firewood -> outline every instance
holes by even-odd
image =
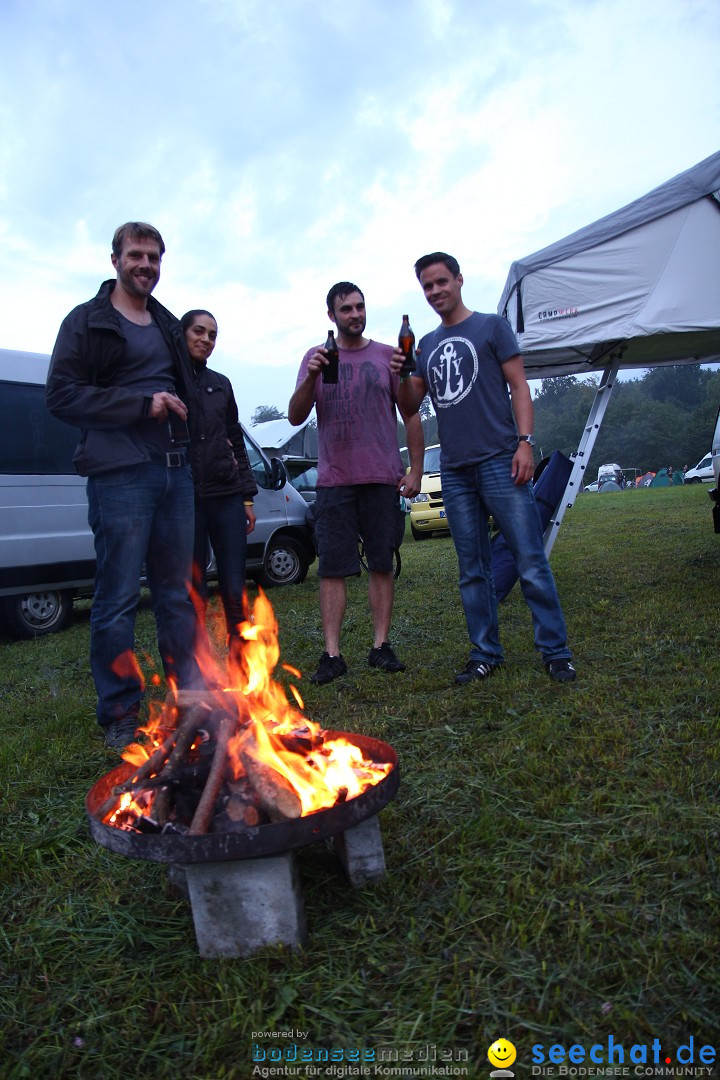
[[[129,779],[122,784],[114,786],[110,795],[94,813],[95,818],[101,822],[116,808],[122,794],[138,792],[146,786],[143,782],[160,768],[174,745],[177,732],[173,731],[167,736],[163,742],[139,768],[132,773]]]
[[[246,826],[255,827],[261,824],[263,820],[263,814],[262,810],[255,806],[251,805],[246,805],[243,816],[243,821]]]
[[[164,787],[187,787],[199,784],[204,785],[211,767],[211,756],[197,758],[190,762],[180,762],[171,769],[167,768],[162,769],[156,776],[147,779],[136,785],[124,785],[123,790],[132,794]]]
[[[112,794],[105,799],[98,809],[94,813],[95,818],[102,823],[107,816],[117,808],[120,798],[120,793],[116,787]]]
[[[289,751],[295,753],[306,754],[313,750],[320,748],[323,744],[323,737],[322,733],[314,732],[306,727],[298,728],[288,733],[276,733],[275,737],[280,740],[285,748]]]
[[[250,727],[243,734],[238,744],[241,760],[251,786],[257,794],[260,805],[265,809],[273,821],[296,819],[302,815],[302,806],[300,798],[291,783],[263,760],[254,729]]]
[[[227,801],[224,811],[228,818],[233,821],[237,822],[245,819],[245,812],[248,808],[257,809],[252,803],[236,795],[232,795]]]
[[[134,771],[125,783],[114,788],[113,793],[118,795],[135,790],[142,786],[141,782],[157,772],[174,746],[177,732],[173,730],[168,735],[163,742],[138,769]]]
[[[211,833],[223,833],[242,834],[261,825],[269,823],[269,816],[261,809],[247,806],[246,810],[247,818],[243,818],[238,821],[233,820],[224,812],[215,815],[212,819],[209,831]]]
[[[158,778],[168,783],[173,779],[174,773],[185,758],[195,736],[202,723],[207,721],[211,709],[204,701],[192,704],[187,710],[178,726],[175,744],[165,764],[158,774]],[[168,820],[170,805],[170,786],[163,786],[157,793],[153,806],[153,813],[156,820],[162,825]]]
[[[192,706],[205,704],[210,710],[231,714],[235,719],[239,729],[251,722],[244,696],[240,693],[232,690],[210,689],[207,690],[178,690],[175,695],[169,694],[166,699],[166,706],[176,705],[179,710],[185,710]]]
[[[190,828],[190,834],[195,835],[207,833],[217,798],[222,785],[226,766],[227,749],[230,738],[235,729],[235,719],[226,714],[222,718],[216,742],[215,751],[209,776],[192,820]]]

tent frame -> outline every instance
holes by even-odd
[[[555,514],[549,523],[544,534],[544,544],[546,555],[550,555],[566,512],[573,506],[578,493],[582,491],[584,475],[605,415],[620,366],[621,355],[617,354],[603,371],[578,448],[571,456],[573,468]]]

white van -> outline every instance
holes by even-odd
[[[712,511],[713,515],[714,529],[715,533],[720,534],[720,407],[717,414],[711,445],[711,455],[713,471],[713,477],[714,485],[709,492],[710,497],[713,503]]]
[[[602,465],[598,468],[597,481],[597,491],[603,491],[620,490],[624,489],[626,485],[625,478],[622,468],[616,463],[607,463]]]
[[[702,483],[700,482],[712,483],[714,479],[713,467],[712,452],[708,452],[696,465],[689,469],[684,474],[684,480],[685,484]]]
[[[28,638],[62,629],[72,617],[72,599],[92,595],[95,569],[94,539],[87,521],[86,480],[76,474],[71,461],[81,432],[51,416],[44,404],[44,387],[50,358],[46,355],[0,349],[0,616],[12,636]],[[247,573],[266,587],[303,582],[315,557],[311,533],[306,521],[307,504],[287,480],[287,474],[279,458],[269,459],[245,431],[246,452],[259,490],[255,499],[256,527],[248,538]]]

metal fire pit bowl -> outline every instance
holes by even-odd
[[[99,844],[118,854],[133,858],[165,863],[194,864],[250,859],[287,852],[345,832],[378,813],[396,794],[399,784],[399,769],[397,755],[392,747],[380,741],[364,736],[329,730],[326,734],[329,739],[343,737],[358,747],[368,759],[381,763],[392,763],[392,770],[376,784],[369,787],[360,795],[336,806],[296,819],[246,828],[242,832],[210,833],[201,835],[136,833],[103,824],[95,815],[117,785],[122,784],[138,769],[126,761],[96,782],[86,796],[86,808],[91,834]]]

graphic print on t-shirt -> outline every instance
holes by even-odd
[[[478,355],[472,342],[466,338],[457,336],[443,339],[430,355],[427,362],[427,380],[435,407],[444,408],[458,404],[470,391],[478,375]]]

